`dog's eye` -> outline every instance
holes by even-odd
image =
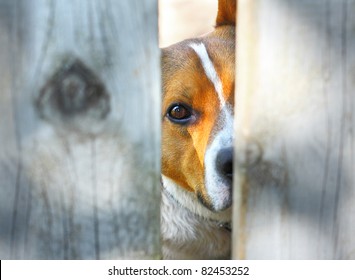
[[[182,105],[174,105],[169,112],[169,116],[175,119],[177,119],[179,120],[188,118],[191,114],[187,108]]]
[[[175,123],[181,124],[185,124],[190,121],[190,120],[192,116],[192,109],[186,105],[182,104],[174,104],[170,106],[167,112],[167,115],[170,120]]]

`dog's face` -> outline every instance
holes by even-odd
[[[232,198],[233,152],[232,144],[233,128],[235,73],[235,22],[235,15],[232,23],[221,16],[222,10],[220,6],[219,14],[220,20],[224,24],[219,24],[217,19],[217,26],[214,31],[203,37],[184,41],[163,50],[162,63],[163,80],[162,135],[162,174],[172,180],[184,189],[195,193],[197,199],[205,206],[213,211],[221,211],[231,206]]]

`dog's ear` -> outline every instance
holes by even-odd
[[[234,25],[236,24],[237,0],[219,0],[218,5],[218,12],[216,20],[216,26],[227,25]]]

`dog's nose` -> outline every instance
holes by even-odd
[[[230,148],[226,148],[222,149],[218,152],[216,161],[217,169],[220,175],[231,183],[233,178],[233,147],[228,147]]]

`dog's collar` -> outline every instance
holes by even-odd
[[[218,228],[224,229],[230,232],[231,230],[231,224],[230,219],[231,213],[231,209],[220,212],[213,212],[207,209],[199,203],[197,203],[192,194],[182,189],[178,186],[170,179],[162,175],[162,181],[161,183],[162,191],[168,198],[178,204],[186,210],[194,215],[198,217],[215,223]],[[182,197],[182,199],[177,199],[177,197]]]

